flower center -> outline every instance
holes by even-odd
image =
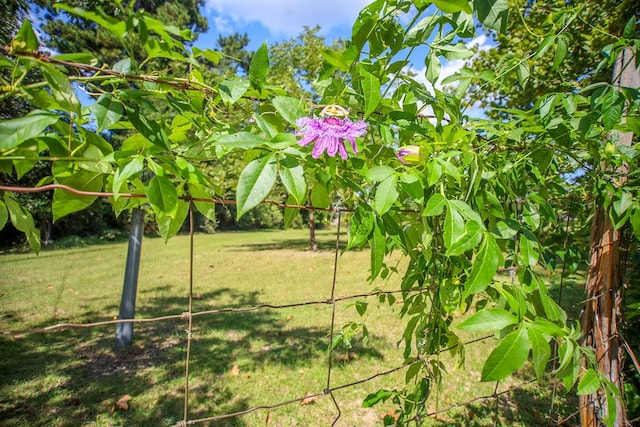
[[[332,127],[340,127],[344,125],[343,120],[340,119],[336,117],[328,117],[324,119],[324,123],[329,126]]]

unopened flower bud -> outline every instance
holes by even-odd
[[[398,150],[397,155],[398,160],[404,164],[413,165],[424,163],[424,156],[421,147],[413,145],[403,147]]]

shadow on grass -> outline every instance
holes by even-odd
[[[94,328],[57,330],[49,333],[32,334],[21,337],[0,337],[0,421],[6,426],[74,426],[92,423],[99,425],[173,425],[183,419],[185,379],[186,319],[134,324],[134,344],[124,349],[114,348],[115,325]],[[288,367],[298,367],[326,357],[329,338],[327,328],[294,326],[276,310],[257,310],[243,313],[229,313],[194,317],[190,352],[189,399],[189,420],[243,411],[254,405],[248,398],[235,395],[225,383],[235,364],[244,373],[265,364],[278,364]],[[171,297],[145,298],[137,312],[137,318],[148,318],[181,312],[186,306],[186,297]],[[229,300],[237,307],[258,305],[259,292],[241,293],[232,289],[221,289],[198,296],[194,304],[194,312],[208,301]],[[381,353],[363,346],[356,350],[360,357],[381,358]],[[213,425],[244,426],[243,418],[232,418]],[[128,409],[117,408],[116,402],[125,395],[132,396]],[[86,321],[99,319],[100,313],[89,312],[83,316]],[[101,312],[117,312],[118,306],[104,306]]]
[[[235,250],[244,251],[249,250],[253,251],[278,250],[309,250],[310,246],[310,243],[308,239],[290,239],[286,240],[260,243],[246,244],[235,246]],[[333,241],[327,238],[319,239],[317,242],[318,251],[334,251],[336,248],[335,236],[333,236]],[[339,243],[339,250],[341,251],[345,249],[347,245],[346,237],[342,238]]]

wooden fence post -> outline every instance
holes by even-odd
[[[624,350],[620,343],[619,335],[623,309],[623,274],[620,255],[621,237],[621,230],[614,229],[607,209],[601,203],[596,209],[592,226],[589,273],[586,285],[587,303],[581,318],[583,334],[583,344],[594,350],[600,370],[608,380],[612,382],[619,391],[622,398],[615,397],[616,409],[615,427],[630,426],[625,406],[622,371],[624,358]],[[580,397],[581,421],[583,427],[598,427],[604,425],[603,419],[609,416],[606,398],[602,391]],[[640,86],[640,70],[635,65],[636,52],[627,47],[617,58],[613,74],[613,84],[617,87],[631,87],[636,88]],[[633,133],[619,133],[618,145],[631,145]],[[620,177],[619,182],[621,186],[625,184],[628,166],[619,169]]]

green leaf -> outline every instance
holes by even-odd
[[[510,239],[516,235],[520,229],[520,225],[517,221],[510,219],[506,219],[497,222],[495,226],[494,232],[503,239]]]
[[[472,8],[468,1],[469,0],[433,0],[433,2],[438,8],[444,12],[449,13],[455,13],[463,11],[467,13],[472,13]]]
[[[371,238],[369,241],[371,253],[371,275],[370,280],[374,280],[378,275],[381,270],[384,260],[386,240],[384,235],[378,226],[378,224],[374,222],[373,233]]]
[[[232,105],[240,99],[246,92],[249,89],[250,83],[247,79],[235,79],[233,80],[224,80],[218,84],[219,93],[224,103],[228,105]]]
[[[521,255],[523,262],[530,266],[530,267],[534,267],[538,262],[539,256],[540,254],[538,250],[538,243],[532,240],[523,233],[520,237],[519,241],[520,243],[520,249]]]
[[[123,37],[127,29],[126,26],[126,22],[105,15],[104,12],[98,13],[86,10],[79,7],[73,7],[69,5],[60,3],[57,3],[53,6],[58,9],[62,9],[69,13],[86,19],[94,22],[113,33],[118,39]]]
[[[369,394],[364,400],[362,404],[362,408],[368,408],[373,406],[380,402],[384,402],[389,398],[398,394],[394,391],[390,390],[378,390],[377,392]]]
[[[8,211],[8,215],[11,222],[16,229],[24,233],[30,246],[35,253],[39,253],[41,247],[40,238],[40,232],[35,226],[33,219],[29,211],[12,199],[9,193],[4,193],[4,201]]]
[[[98,198],[94,196],[81,196],[62,189],[55,189],[52,204],[52,212],[54,222],[63,217],[74,212],[83,210],[90,206]],[[98,192],[102,190],[102,173],[93,172],[82,170],[77,170],[72,175],[66,176],[55,175],[56,183],[69,186],[78,190],[92,192]]]
[[[635,15],[632,15],[628,20],[623,30],[622,35],[625,38],[631,39],[635,36],[637,36],[636,29],[636,19],[637,19]]]
[[[298,118],[300,118],[306,114],[302,108],[302,104],[300,99],[284,96],[277,96],[273,98],[272,103],[277,112],[288,122],[295,125]]]
[[[290,226],[299,214],[300,209],[296,208],[288,208],[288,207],[284,209],[284,227],[286,228]],[[287,205],[294,205],[297,203],[293,196],[289,195],[286,202]]]
[[[143,170],[144,164],[144,157],[141,155],[137,155],[128,162],[123,165],[119,166],[114,175],[112,188],[114,193],[114,199],[119,199],[119,193],[123,184],[136,176]]]
[[[40,68],[48,84],[54,99],[63,109],[74,112],[79,115],[80,113],[80,103],[72,86],[67,77],[53,66],[48,64],[42,64]]]
[[[554,70],[558,68],[562,62],[566,57],[568,51],[567,38],[562,34],[557,37],[553,64],[551,69]]]
[[[598,391],[601,386],[601,382],[596,372],[592,369],[588,369],[584,374],[577,387],[577,395],[587,395],[592,394]]]
[[[516,69],[516,75],[521,88],[525,88],[530,77],[530,68],[529,64],[526,60],[519,63]]]
[[[169,149],[170,141],[163,125],[153,120],[147,118],[144,114],[127,106],[126,110],[128,119],[138,132],[153,144],[164,149]]]
[[[362,80],[361,84],[364,98],[365,112],[365,118],[375,111],[382,98],[380,91],[380,80],[372,74],[364,70],[361,70]]]
[[[279,171],[279,173],[281,180],[288,192],[293,198],[296,204],[302,205],[306,199],[306,194],[307,188],[304,176],[304,168],[299,164],[295,165],[290,167],[282,166]]]
[[[347,248],[348,249],[359,247],[369,240],[369,237],[374,227],[375,217],[372,211],[368,208],[363,207],[363,205],[359,205],[352,216],[349,225],[349,236]]]
[[[160,218],[164,217],[175,218],[177,213],[178,205],[178,197],[177,190],[169,179],[164,176],[157,175],[152,178],[147,187],[146,192],[147,197],[157,217]]]
[[[250,63],[249,70],[249,79],[252,86],[256,89],[260,89],[264,83],[266,78],[269,67],[268,49],[267,42],[264,42],[257,50],[254,54]]]
[[[98,132],[109,128],[120,120],[124,110],[122,103],[117,100],[109,93],[105,93],[90,107],[96,119],[98,127],[97,128]]]
[[[113,66],[113,71],[124,74],[129,74],[131,71],[131,59],[132,58],[126,57],[116,62]]]
[[[356,301],[355,306],[356,310],[361,317],[366,313],[368,307],[368,303],[367,303],[363,301]]]
[[[521,327],[505,336],[491,353],[485,362],[482,370],[481,381],[497,381],[505,378],[523,366],[527,360],[530,348],[531,347],[526,328]]]
[[[612,88],[602,96],[601,103],[602,119],[606,130],[610,130],[621,121],[624,104],[624,95]]]
[[[161,236],[165,242],[179,232],[182,227],[189,212],[189,203],[182,200],[179,200],[176,206],[176,213],[172,216],[162,213],[156,213],[156,219],[159,231]]]
[[[542,334],[554,337],[560,337],[568,335],[564,330],[554,323],[550,321],[543,318],[536,318],[533,322],[528,325],[530,330],[534,329]]]
[[[482,226],[477,221],[466,221],[464,228],[464,233],[457,238],[447,249],[446,254],[448,256],[455,256],[463,254],[463,253],[476,247],[481,241],[483,234]]]
[[[224,57],[223,53],[209,49],[208,48],[204,50],[194,46],[192,50],[194,57],[203,57],[215,64],[218,64],[220,60]]]
[[[7,208],[5,204],[1,199],[0,202],[0,230],[2,230],[6,224],[8,220],[9,217]]]
[[[189,182],[188,187],[189,191],[189,195],[193,197],[199,199],[210,199],[214,196],[214,192],[210,189],[204,185],[194,182]],[[216,204],[211,202],[199,201],[194,200],[194,204],[197,210],[203,215],[210,220],[214,222],[217,220],[215,210]]]
[[[458,326],[459,329],[470,331],[498,331],[508,326],[518,323],[518,318],[510,312],[500,308],[496,308],[492,309],[484,309],[476,313]]]
[[[405,38],[405,44],[408,46],[417,46],[422,44],[428,39],[436,25],[438,17],[434,13],[422,19],[407,32]]]
[[[536,329],[532,328],[528,328],[528,333],[531,344],[532,354],[532,364],[538,380],[541,380],[546,368],[547,363],[551,355],[551,348],[546,338]]]
[[[254,148],[258,146],[263,145],[268,141],[260,136],[256,135],[246,132],[238,132],[238,133],[226,135],[223,136],[214,141],[214,145],[227,147],[232,148],[247,149]]]
[[[37,51],[39,48],[39,42],[30,22],[28,19],[24,19],[20,28],[12,44],[13,48],[19,51]]]
[[[441,64],[439,59],[434,50],[430,50],[428,55],[425,58],[425,68],[426,66],[425,77],[430,83],[435,84],[440,76],[441,72]]]
[[[327,62],[341,71],[346,72],[349,70],[349,65],[345,59],[342,53],[336,51],[331,49],[325,49],[320,52],[322,56],[325,60]]]
[[[330,200],[329,193],[325,186],[317,182],[316,182],[312,189],[311,196],[311,204],[315,207],[328,208],[330,204]]]
[[[0,121],[0,151],[5,151],[13,149],[17,147],[25,141],[38,136],[42,135],[47,127],[52,125],[58,121],[59,116],[55,114],[39,110],[35,110],[25,116],[7,120]]]
[[[447,201],[446,206],[446,213],[443,233],[444,243],[446,248],[450,248],[458,238],[464,234],[465,221],[463,217],[455,204]]]
[[[479,21],[485,26],[500,33],[504,33],[506,29],[509,9],[508,0],[473,0],[474,7]]]
[[[397,175],[391,175],[379,184],[376,190],[374,202],[374,206],[379,215],[382,215],[390,209],[398,198],[399,194],[396,188],[397,184]]]
[[[252,160],[244,169],[240,175],[236,191],[237,215],[238,219],[245,213],[262,202],[269,193],[275,182],[277,174],[277,167],[274,154],[263,157]]]
[[[484,240],[481,245],[478,253],[473,263],[471,273],[465,285],[465,297],[482,292],[489,284],[497,272],[499,266],[503,264],[504,260],[502,252],[493,235],[489,234],[485,234]]]
[[[436,193],[428,200],[422,215],[427,217],[440,215],[443,211],[445,206],[447,205],[447,201],[443,195],[439,193]]]
[[[371,168],[367,173],[366,177],[369,182],[381,182],[393,175],[395,170],[392,167],[384,165],[379,165]]]

